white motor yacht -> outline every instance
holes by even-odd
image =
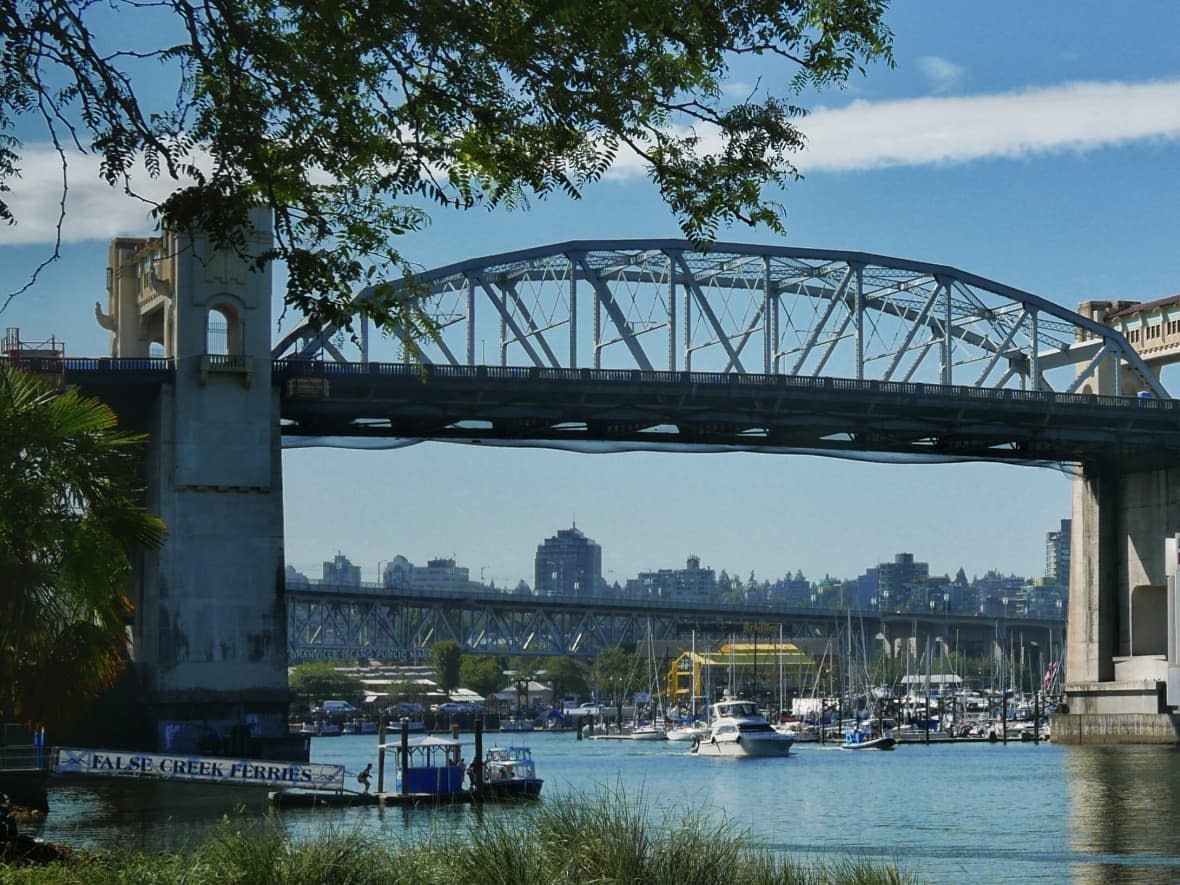
[[[693,752],[703,756],[723,756],[750,757],[787,756],[794,741],[794,737],[776,731],[759,711],[754,701],[727,698],[713,705],[713,714],[708,735],[698,739],[693,738]]]

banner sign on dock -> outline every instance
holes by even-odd
[[[340,765],[299,763],[264,760],[140,753],[130,751],[58,748],[54,771],[60,773],[121,777],[128,777],[281,787],[294,787],[327,791],[344,789],[344,767]]]

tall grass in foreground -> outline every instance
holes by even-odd
[[[186,852],[153,854],[138,852],[77,852],[66,861],[44,867],[0,867],[0,883],[159,885],[268,885],[451,885],[606,885],[610,883],[653,885],[907,885],[917,880],[888,863],[851,857],[836,861],[795,861],[752,847],[746,835],[727,824],[710,823],[696,812],[655,815],[645,799],[603,789],[592,796],[553,796],[537,806],[486,813],[469,827],[466,837],[429,838],[413,844],[389,843],[377,834],[328,832],[307,840],[292,839],[276,821],[228,823],[225,834]]]

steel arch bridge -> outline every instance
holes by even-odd
[[[1113,391],[1121,390],[1120,372],[1132,371],[1138,385],[1163,398],[1168,395],[1125,338],[1113,329],[1038,296],[951,267],[860,252],[717,242],[704,249],[680,239],[575,241],[469,260],[392,282],[393,291],[427,316],[436,329],[434,336],[412,341],[400,328],[376,338],[363,320],[348,334],[337,325],[318,332],[306,323],[287,334],[272,351],[276,360],[312,359],[341,363],[399,362],[433,366],[480,366],[730,373],[946,385],[994,390],[1098,392],[1098,371],[1113,371]],[[355,306],[377,296],[372,286],[354,296]]]

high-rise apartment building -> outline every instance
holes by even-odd
[[[639,573],[636,578],[627,581],[627,595],[671,599],[696,600],[713,600],[717,593],[716,575],[711,568],[701,568],[699,556],[689,556],[684,569],[663,569],[656,571]]]
[[[353,565],[347,557],[339,552],[331,562],[323,561],[323,583],[343,586],[359,586],[361,582],[361,567]]]
[[[562,529],[538,546],[535,561],[535,573],[534,590],[537,595],[554,596],[577,596],[598,593],[601,583],[601,547],[574,526],[569,529]]]
[[[1061,519],[1059,530],[1046,533],[1046,567],[1045,576],[1053,579],[1058,585],[1069,587],[1071,529],[1071,519]]]
[[[877,567],[877,593],[883,593],[900,594],[912,584],[924,581],[929,578],[929,564],[924,562],[915,562],[913,554],[909,553],[897,553],[892,563],[880,563]]]
[[[453,558],[430,559],[425,567],[413,566],[410,582],[411,588],[432,591],[467,591],[470,585],[468,567],[458,566]]]

